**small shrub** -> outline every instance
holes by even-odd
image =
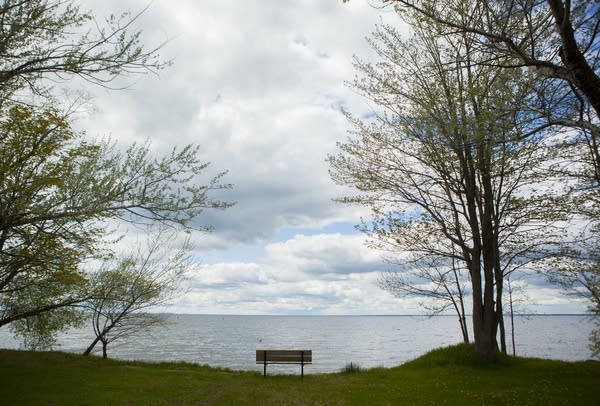
[[[351,362],[347,364],[341,369],[342,374],[343,373],[354,373],[362,371],[360,365],[356,363]]]

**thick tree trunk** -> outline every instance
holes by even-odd
[[[586,97],[596,112],[600,117],[600,80],[579,49],[575,37],[574,31],[570,17],[570,5],[568,9],[562,0],[546,0],[553,15],[562,44],[560,48],[560,55],[563,63],[567,70],[567,79],[577,87]]]
[[[107,357],[107,346],[108,342],[106,341],[102,341],[102,346],[103,358],[106,359]]]
[[[470,269],[472,286],[473,308],[473,334],[476,351],[482,358],[488,361],[493,361],[495,357],[495,349],[496,345],[493,336],[494,323],[493,294],[493,277],[491,284],[488,280],[487,275],[482,281],[482,270],[485,276],[486,271],[481,266],[480,255],[475,256],[470,265]]]
[[[495,329],[495,318],[493,298],[493,277],[490,283],[488,275],[482,281],[482,270],[480,260],[472,261],[471,276],[473,295],[473,333],[476,351],[479,356],[488,361],[493,361],[495,358],[496,344],[494,331]],[[487,271],[483,269],[484,276]]]
[[[495,338],[496,325],[493,295],[493,283],[489,282],[490,277],[486,275],[484,279],[483,301],[480,306],[480,313],[479,317],[481,318],[479,325],[479,339],[476,338],[476,351],[482,358],[488,361],[493,361],[495,358],[495,354],[497,346],[496,337]],[[484,270],[484,276],[487,271]]]
[[[489,242],[491,229],[487,226],[488,222],[485,218],[488,214],[487,209],[480,206],[481,198],[477,185],[478,177],[470,145],[464,145],[463,154],[459,154],[465,181],[465,199],[467,203],[469,224],[473,246],[470,252],[463,252],[471,277],[473,304],[473,334],[476,351],[484,360],[494,361],[496,346],[493,333],[495,320],[493,297],[493,259],[489,253]],[[481,154],[481,146],[478,146],[478,154]]]
[[[493,361],[495,358],[495,350],[496,346],[495,341],[492,337],[493,335],[493,324],[485,305],[481,302],[481,297],[478,298],[474,297],[473,316],[473,331],[476,351],[478,355],[487,361]]]

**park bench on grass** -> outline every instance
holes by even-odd
[[[263,364],[264,368],[264,376],[266,376],[266,368],[267,364],[301,364],[301,375],[303,378],[304,364],[312,364],[312,350],[256,350],[256,364]]]

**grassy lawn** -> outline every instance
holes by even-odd
[[[567,404],[600,405],[600,361],[566,362],[524,358],[501,357],[494,365],[483,365],[476,359],[470,346],[460,345],[434,351],[399,367],[388,369],[381,368],[352,373],[308,375],[303,379],[298,376],[270,376],[264,379],[260,372],[238,372],[182,363],[145,363],[117,361],[57,352],[36,353],[20,351],[0,350],[0,404],[7,405],[186,405],[236,404],[279,405],[330,405],[475,404],[562,405]]]

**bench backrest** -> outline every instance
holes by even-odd
[[[312,350],[256,350],[256,364],[269,363],[294,364],[312,364]]]

